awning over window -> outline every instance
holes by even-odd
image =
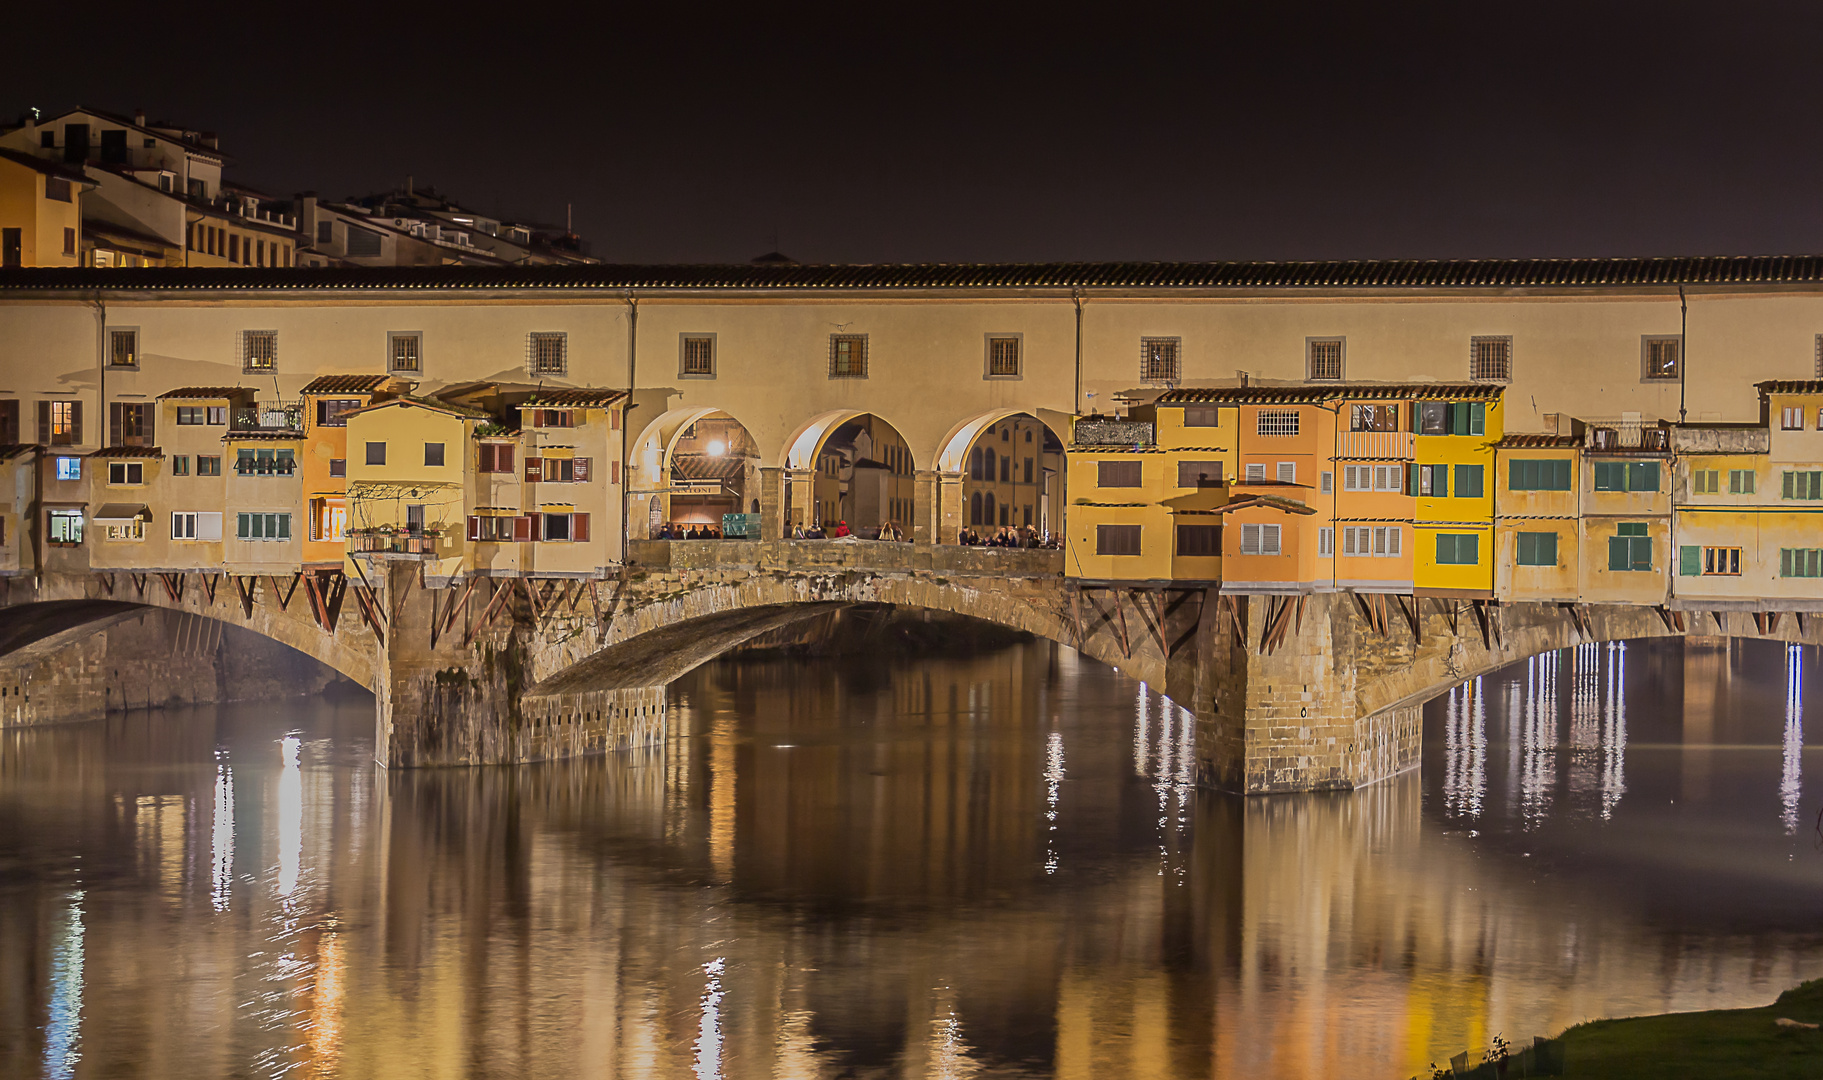
[[[99,524],[112,524],[129,523],[136,520],[151,521],[151,515],[147,506],[143,504],[110,503],[104,505],[93,514],[92,520]]]

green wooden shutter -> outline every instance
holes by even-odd
[[[1525,490],[1532,490],[1531,486],[1527,483],[1526,468],[1530,463],[1522,460],[1514,460],[1509,462],[1509,489],[1514,491]]]
[[[1637,462],[1628,464],[1628,491],[1650,491],[1655,492],[1659,490],[1659,464],[1655,462]]]
[[[1462,402],[1453,402],[1448,404],[1448,414],[1449,432],[1454,435],[1469,435],[1469,420],[1468,403]]]
[[[1652,540],[1648,537],[1631,537],[1629,541],[1629,568],[1633,570],[1643,570],[1648,571],[1652,569],[1651,553],[1652,549]]]
[[[1558,535],[1554,532],[1535,534],[1537,538],[1537,565],[1546,566],[1558,566],[1557,551]]]
[[[1520,532],[1517,537],[1517,564],[1522,565],[1536,565],[1535,557],[1536,543],[1539,534]]]
[[[1455,482],[1457,498],[1480,498],[1484,495],[1483,474],[1483,467],[1479,465],[1456,465],[1455,470]]]
[[[1697,546],[1682,546],[1680,550],[1680,575],[1685,576],[1697,576],[1700,572],[1701,549]]]
[[[277,538],[283,540],[290,540],[291,514],[280,514],[276,515],[277,521]]]
[[[1795,474],[1791,471],[1785,471],[1782,475],[1782,498],[1791,500],[1794,496],[1794,478]]]
[[[1609,555],[1608,570],[1613,571],[1624,571],[1629,569],[1630,561],[1629,538],[1622,536],[1610,537],[1609,544]]]
[[[1455,559],[1455,536],[1448,534],[1437,534],[1436,539],[1436,562],[1441,565],[1453,563]]]
[[[1419,475],[1420,466],[1414,462],[1407,466],[1407,489],[1405,494],[1409,496],[1417,496],[1420,490]]]
[[[1793,549],[1781,549],[1780,556],[1780,577],[1792,577],[1793,553]]]
[[[1485,435],[1485,424],[1486,404],[1482,402],[1469,403],[1468,434],[1475,435]]]

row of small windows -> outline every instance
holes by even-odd
[[[1513,338],[1509,336],[1473,336],[1469,343],[1468,371],[1471,382],[1509,382],[1513,375]],[[1182,380],[1182,338],[1173,337],[1143,337],[1141,341],[1140,381],[1150,383],[1175,383]],[[1344,381],[1346,373],[1346,337],[1308,337],[1305,344],[1305,379],[1312,382]],[[1641,378],[1648,380],[1677,380],[1681,375],[1681,339],[1676,336],[1648,336],[1641,338]],[[1823,335],[1819,335],[1819,377],[1823,377]]]
[[[292,247],[280,241],[241,235],[224,228],[193,222],[187,226],[186,247],[191,251],[223,258],[238,265],[265,267],[290,267],[292,263]]]
[[[1397,405],[1355,405],[1350,408],[1349,427],[1350,432],[1395,432],[1404,430],[1423,435],[1484,435],[1486,430],[1486,402],[1427,401],[1412,403],[1404,409]],[[1296,437],[1302,432],[1299,410],[1261,409],[1256,415],[1256,434],[1266,437]],[[1192,407],[1185,410],[1185,426],[1218,426],[1214,408]]]

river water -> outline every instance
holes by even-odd
[[[0,1076],[693,1077],[1403,1077],[1500,1034],[1515,1042],[1597,1016],[1761,1003],[1823,968],[1820,758],[1802,746],[1817,653],[1764,644],[1590,646],[1537,659],[1460,688],[1427,709],[1423,770],[1358,793],[1246,800],[1194,792],[1189,715],[1125,677],[1045,642],[957,658],[723,660],[672,687],[672,738],[663,748],[525,768],[383,774],[371,764],[371,702],[302,701],[202,708],[0,734]]]

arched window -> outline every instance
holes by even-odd
[[[985,494],[983,504],[983,525],[993,525],[996,511],[996,501],[994,496],[991,492]]]
[[[977,480],[981,479],[981,470],[982,450],[978,446],[970,450],[969,478]]]
[[[984,471],[983,479],[993,481],[996,471],[996,455],[992,447],[984,449],[983,455]]]
[[[982,525],[982,494],[978,491],[970,495],[970,525]]]

